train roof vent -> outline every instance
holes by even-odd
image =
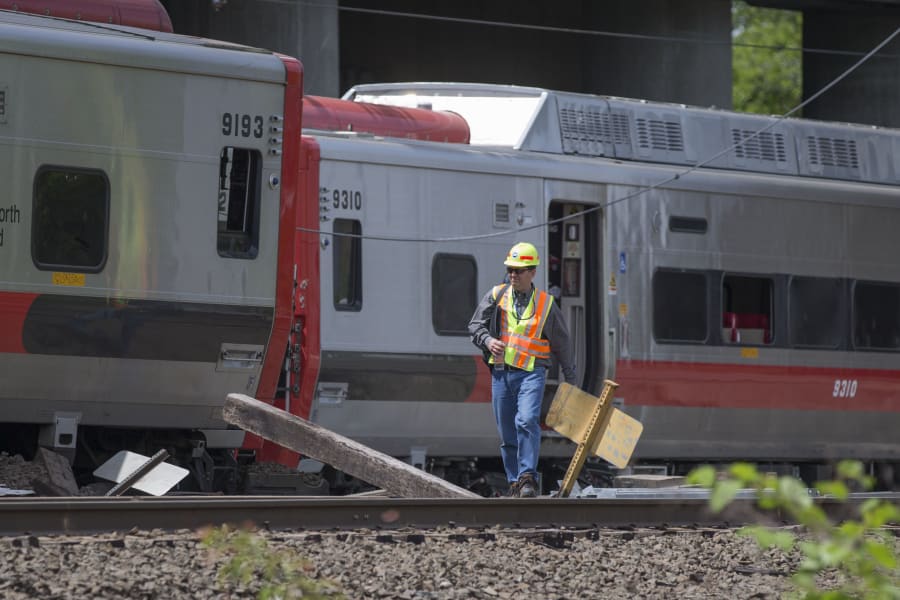
[[[622,145],[630,150],[631,140],[628,114],[622,113],[611,113],[605,106],[560,101],[559,118],[562,140],[563,152],[568,153],[598,156],[621,156],[621,152],[616,152],[615,145]]]
[[[683,124],[691,124],[687,114],[676,112],[673,106],[621,100],[616,100],[615,104],[628,105],[633,115],[633,147],[637,158],[655,162],[674,164],[690,164],[697,159],[696,153],[702,147],[697,144],[704,136],[693,135],[688,138]],[[692,138],[696,141],[688,145],[687,141]]]
[[[774,133],[766,131],[758,132],[750,130],[733,128],[731,132],[732,136],[731,141],[735,147],[734,152],[737,158],[771,162],[787,162],[785,136],[781,133]]]
[[[684,144],[680,122],[672,120],[637,118],[636,122],[638,142],[639,147],[643,149],[660,150],[670,152],[684,152]]]
[[[718,152],[727,147],[731,147],[721,167],[751,171],[798,175],[796,151],[794,144],[795,133],[789,120],[773,122],[772,118],[756,115],[727,114],[727,129],[723,128],[726,133],[717,143],[720,149],[708,148],[708,152]]]
[[[890,156],[892,139],[896,134],[853,126],[828,123],[818,123],[798,120],[793,123],[797,131],[796,146],[801,174],[812,176],[886,183],[893,179],[893,165],[879,165],[879,155]],[[873,152],[867,156],[866,151]]]
[[[829,167],[837,167],[859,169],[859,159],[855,140],[829,138],[825,137],[809,136],[806,138],[808,149],[808,156],[811,164]]]

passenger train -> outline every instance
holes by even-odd
[[[556,295],[574,338],[579,385],[596,394],[607,377],[619,383],[615,403],[645,427],[633,460],[678,475],[699,462],[747,460],[817,478],[838,458],[862,459],[891,486],[900,454],[900,131],[791,119],[512,86],[440,83],[359,85],[339,99],[302,98],[302,66],[294,58],[231,44],[121,26],[92,24],[0,11],[0,229],[0,445],[7,449],[43,444],[68,454],[85,470],[122,448],[151,453],[162,446],[192,469],[195,487],[235,489],[240,464],[252,457],[296,467],[298,457],[223,423],[220,407],[230,392],[245,393],[489,495],[499,464],[499,442],[490,408],[490,376],[465,328],[482,293],[502,280],[505,251],[518,240],[534,243],[542,254],[536,284]],[[545,478],[558,477],[574,446],[547,430],[541,454]],[[546,392],[548,402],[559,381],[551,371]]]

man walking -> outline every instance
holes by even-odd
[[[510,283],[495,286],[483,297],[468,326],[474,345],[490,353],[489,363],[492,373],[492,405],[501,441],[501,456],[512,496],[535,497],[538,493],[536,474],[541,442],[540,413],[546,376],[551,354],[556,356],[566,382],[575,385],[575,368],[569,333],[561,311],[550,294],[535,288],[533,284],[539,260],[537,249],[531,243],[517,243],[511,248],[505,262]],[[491,322],[500,324],[496,331],[491,331]]]

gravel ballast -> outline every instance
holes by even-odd
[[[570,599],[603,597],[696,599],[719,598],[778,598],[791,587],[790,576],[798,564],[798,555],[759,549],[755,542],[730,530],[651,529],[591,531],[589,536],[578,532],[539,532],[493,528],[476,531],[450,527],[436,530],[256,532],[266,540],[270,553],[284,552],[308,564],[308,577],[332,583],[344,598],[455,599],[469,598],[534,599]],[[245,586],[220,578],[217,573],[229,558],[202,545],[200,532],[191,531],[168,532],[134,530],[130,533],[89,536],[0,536],[0,599],[46,599],[119,598],[158,599],[255,598],[263,583],[258,576]],[[0,455],[0,486],[27,488],[29,480],[41,476],[40,467],[7,455]],[[894,541],[900,554],[900,539]]]
[[[455,529],[423,532],[263,532],[271,551],[285,550],[309,563],[309,576],[330,581],[348,598],[452,599],[469,598],[584,598],[616,596],[626,598],[775,598],[790,586],[789,576],[796,560],[776,551],[761,551],[752,541],[728,531],[670,531],[602,532],[593,539],[581,536],[554,547],[520,532],[497,530],[475,533]],[[253,598],[260,587],[258,579],[246,587],[218,579],[217,572],[226,559],[202,545],[196,532],[186,531],[173,533],[136,531],[126,534],[85,537],[20,536],[0,538],[0,597],[9,599],[44,598]]]

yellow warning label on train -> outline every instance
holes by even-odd
[[[81,287],[85,285],[85,274],[81,273],[53,272],[52,275],[52,281],[54,285],[67,286],[74,286]]]

